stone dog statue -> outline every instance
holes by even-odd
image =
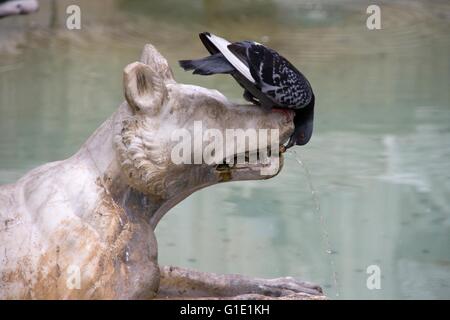
[[[68,159],[45,164],[29,172],[16,183],[0,187],[0,299],[136,299],[159,298],[274,298],[297,299],[322,297],[322,288],[290,277],[266,280],[234,275],[218,275],[174,267],[159,267],[157,257],[157,243],[154,230],[158,222],[168,210],[197,190],[220,182],[269,178],[277,174],[262,176],[257,169],[261,164],[218,170],[218,165],[196,164],[173,164],[170,157],[175,142],[169,137],[174,129],[183,128],[192,133],[194,121],[202,121],[203,127],[217,129],[223,131],[227,128],[277,128],[282,141],[286,141],[293,130],[292,116],[282,112],[266,112],[255,106],[241,106],[230,103],[219,91],[176,83],[167,62],[152,45],[146,45],[139,62],[132,63],[124,69],[124,91],[126,100],[112,116],[97,129],[76,154]]]

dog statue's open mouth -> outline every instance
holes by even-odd
[[[272,167],[281,163],[283,163],[283,154],[287,149],[285,145],[289,142],[292,136],[292,135],[286,138],[280,137],[277,150],[273,154],[272,149],[274,145],[267,145],[267,147],[258,149],[258,147],[250,144],[249,149],[244,152],[238,152],[231,156],[224,157],[220,163],[215,166],[215,170],[220,173],[242,172],[244,171],[255,172],[264,168]],[[276,114],[282,114],[285,118],[285,123],[294,123],[295,112],[291,110],[279,108],[273,108],[270,112]]]
[[[215,166],[215,171],[224,173],[228,172],[248,169],[252,171],[272,166],[275,161],[282,162],[284,157],[283,155],[287,150],[286,145],[291,140],[292,135],[287,138],[280,141],[279,145],[276,151],[277,155],[273,155],[271,146],[269,145],[265,150],[256,148],[250,145],[250,150],[246,150],[245,152],[235,153],[234,156],[226,157],[220,163]],[[279,108],[272,108],[271,112],[284,114],[286,123],[294,123],[295,111],[291,110]]]
[[[257,171],[261,171],[261,169],[271,167],[277,164],[283,163],[284,157],[283,153],[287,150],[283,147],[287,140],[279,146],[278,155],[273,155],[270,147],[269,146],[265,152],[251,151],[246,151],[243,153],[235,154],[233,158],[229,159],[225,158],[223,159],[222,163],[216,165],[215,170],[220,173],[230,173],[233,171],[242,171],[247,170],[255,172]]]

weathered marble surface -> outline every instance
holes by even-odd
[[[249,278],[241,276],[208,274],[174,267],[159,267],[157,259],[157,243],[154,230],[158,222],[169,209],[195,191],[218,182],[269,178],[273,176],[260,176],[260,165],[250,165],[225,172],[217,169],[215,165],[173,164],[170,160],[170,152],[175,143],[170,138],[173,129],[184,128],[192,133],[194,121],[201,120],[204,128],[216,128],[223,131],[227,128],[278,128],[284,142],[293,131],[292,115],[278,112],[266,113],[257,107],[234,105],[217,91],[194,86],[176,83],[166,60],[150,45],[145,46],[140,62],[129,64],[124,71],[124,89],[126,100],[113,115],[98,128],[75,155],[66,160],[49,163],[32,170],[14,184],[0,186],[0,299],[106,299],[211,297],[258,298],[283,297],[288,299],[297,298],[301,299],[322,297],[320,287],[288,278],[270,280]]]

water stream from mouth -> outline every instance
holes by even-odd
[[[314,207],[314,212],[316,216],[319,219],[322,236],[323,243],[325,247],[325,253],[328,255],[330,263],[335,290],[336,297],[339,297],[339,286],[335,263],[333,256],[335,252],[331,249],[331,245],[328,230],[324,216],[321,212],[320,203],[314,186],[312,182],[311,175],[307,167],[301,159],[299,155],[296,151],[292,150],[287,150],[293,155],[295,159],[302,168],[304,170],[309,188],[311,193]]]

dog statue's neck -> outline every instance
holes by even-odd
[[[80,150],[73,158],[74,163],[85,163],[95,174],[94,178],[97,185],[105,190],[106,196],[110,197],[128,214],[143,216],[154,228],[167,211],[198,189],[210,184],[203,180],[205,176],[201,171],[201,166],[196,169],[194,165],[183,177],[179,177],[174,173],[170,173],[164,166],[152,167],[150,162],[141,164],[146,161],[135,156],[137,152],[129,149],[130,146],[139,147],[132,141],[127,141],[127,135],[134,136],[128,132],[131,121],[136,122],[128,110],[128,106],[124,103],[120,106],[119,110],[100,126],[85,143]],[[145,170],[139,171],[136,165],[141,165]],[[172,181],[161,180],[171,176]],[[136,140],[143,140],[138,135]],[[125,146],[124,141],[130,144]],[[177,185],[184,182],[183,186]],[[165,186],[170,186],[167,191]]]

